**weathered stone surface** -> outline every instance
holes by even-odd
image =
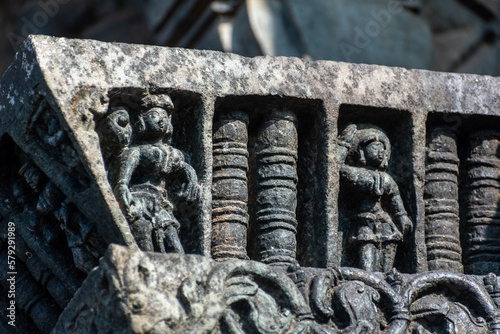
[[[451,273],[433,273],[410,275],[389,276],[386,281],[383,276],[368,275],[365,271],[351,268],[327,269],[305,268],[305,280],[300,290],[286,274],[258,262],[238,260],[217,263],[205,257],[192,255],[145,253],[113,244],[102,259],[99,268],[92,272],[62,314],[52,333],[88,333],[92,332],[133,333],[153,332],[158,333],[421,333],[431,327],[435,333],[453,333],[446,330],[454,327],[457,333],[496,333],[499,325],[498,310],[479,279]]]
[[[500,123],[500,82],[498,78],[279,57],[250,58],[214,52],[34,36],[25,43],[0,85],[0,251],[8,253],[8,226],[16,226],[21,295],[16,300],[21,318],[45,333],[56,325],[56,332],[207,332],[236,333],[449,333],[500,333],[499,311],[498,210],[498,127]],[[361,238],[368,226],[375,238]],[[385,261],[369,260],[372,253]],[[0,292],[10,288],[4,279]]]
[[[299,333],[305,329],[311,317],[307,304],[293,282],[283,273],[275,272],[263,264],[255,262],[234,261],[217,264],[205,257],[192,255],[184,256],[172,254],[165,256],[155,253],[143,253],[130,250],[120,246],[112,246],[102,260],[99,268],[90,274],[80,291],[68,306],[55,328],[53,333],[89,333],[96,329],[103,332],[128,333],[152,332],[159,333],[201,333],[234,331],[282,333],[289,332]]]
[[[424,196],[426,203],[426,225],[425,229],[428,265],[430,270],[444,270],[456,272],[463,272],[462,258],[461,256],[462,250],[460,242],[459,222],[458,185],[459,163],[456,133],[452,127],[443,126],[430,128],[427,139],[426,172],[426,185],[424,189]]]
[[[344,264],[361,268],[370,272],[389,272],[393,267],[398,244],[402,243],[403,239],[413,228],[413,224],[409,218],[397,184],[387,171],[391,154],[391,144],[385,132],[378,127],[370,124],[350,124],[342,132],[338,140],[339,147],[337,151],[339,167],[341,188],[339,203],[339,210],[343,211],[343,231],[347,237],[346,245],[344,249],[344,257],[354,258]]]

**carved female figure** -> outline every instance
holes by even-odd
[[[386,272],[392,269],[394,261],[398,243],[402,241],[403,235],[408,233],[412,227],[412,223],[408,217],[397,185],[393,178],[386,172],[391,152],[391,147],[389,139],[383,130],[373,125],[357,125],[351,124],[342,132],[339,138],[338,160],[340,165],[341,187],[343,193],[351,196],[348,201],[350,216],[350,222],[353,233],[348,242],[358,253],[358,266],[362,269],[369,271],[379,271]]]
[[[197,176],[193,168],[185,162],[182,152],[169,145],[172,133],[171,114],[173,105],[168,95],[163,95],[161,103],[147,106],[140,112],[134,125],[134,144],[124,149],[117,162],[116,184],[114,191],[120,206],[126,215],[133,234],[140,248],[147,251],[154,251],[165,252],[169,249],[178,253],[184,252],[178,236],[178,232],[180,225],[173,213],[173,207],[167,191],[168,186],[174,179],[182,184],[181,191],[177,195],[191,201],[198,198]]]

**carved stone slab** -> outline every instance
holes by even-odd
[[[500,82],[498,78],[279,57],[248,58],[215,52],[32,36],[24,44],[0,84],[0,210],[1,272],[7,274],[8,226],[16,225],[19,292],[16,306],[28,325],[17,332],[53,329],[63,309],[56,331],[90,332],[95,331],[163,332],[282,333],[499,333],[500,217]],[[213,274],[222,276],[212,291],[207,288]],[[4,299],[9,288],[3,273],[0,293]],[[94,270],[110,244],[120,244],[109,249],[98,270]],[[85,286],[70,300],[88,275]]]
[[[102,259],[98,268],[90,274],[61,316],[52,333],[90,333],[95,331],[120,333],[361,333],[425,333],[424,325],[440,333],[454,333],[446,330],[452,328],[458,333],[497,333],[493,330],[489,332],[488,327],[499,330],[498,309],[479,279],[463,275],[441,272],[412,275],[400,275],[398,283],[391,286],[382,275],[369,275],[365,271],[353,268],[323,269],[305,268],[303,285],[300,289],[285,273],[259,262],[238,260],[218,262],[196,255],[146,253],[113,244]],[[395,276],[390,276],[389,281],[393,283]]]

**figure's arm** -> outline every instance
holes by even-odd
[[[347,183],[354,186],[359,189],[364,188],[369,188],[372,186],[372,182],[367,178],[364,172],[363,168],[356,167],[345,164],[341,164],[339,167],[339,173],[343,180],[349,182]]]
[[[117,183],[114,189],[114,192],[119,204],[123,206],[125,210],[128,210],[131,200],[131,196],[129,188],[129,184],[133,174],[139,163],[140,159],[140,151],[136,149],[127,149],[121,154],[120,159],[119,170],[117,178]]]
[[[339,164],[339,171],[342,178],[352,184],[358,184],[360,180],[360,173],[363,171],[358,167],[351,166],[346,164],[345,161],[352,144],[352,142],[357,131],[357,126],[354,124],[350,124],[344,129],[338,138],[337,155],[337,160]],[[360,184],[361,187],[365,184]]]
[[[404,236],[413,229],[413,224],[409,218],[405,209],[403,201],[400,195],[399,189],[395,181],[387,174],[390,181],[389,197],[389,207],[387,208],[390,214],[395,217],[395,221],[399,226],[399,227]]]
[[[177,196],[185,198],[188,201],[194,201],[198,199],[200,195],[200,188],[198,184],[197,174],[192,166],[185,161],[183,153],[180,150],[174,149],[172,151],[172,162],[170,170],[171,173],[180,173],[183,182],[179,192]]]
[[[183,161],[182,168],[186,178],[186,182],[183,185],[180,196],[185,198],[189,201],[194,201],[199,199],[200,193],[200,188],[197,182],[197,175],[193,167]]]
[[[338,138],[337,156],[337,160],[340,165],[344,165],[347,155],[352,143],[354,137],[357,131],[357,127],[355,124],[351,124],[346,127]]]

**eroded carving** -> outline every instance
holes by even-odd
[[[57,278],[54,274],[40,258],[38,255],[28,248],[25,241],[21,238],[16,238],[16,242],[15,253],[18,260],[23,262],[35,281],[42,286],[48,292],[61,308],[65,307],[73,295],[64,285],[59,278]],[[3,242],[7,243],[6,235],[0,234],[0,238]],[[5,227],[3,222],[0,225],[1,228]]]
[[[500,307],[500,282],[496,274],[490,273],[484,277],[484,284],[488,292],[493,300],[497,306],[498,307]]]
[[[72,173],[74,186],[80,189],[88,187],[90,182],[89,175],[83,167],[79,155],[75,150],[68,136],[67,131],[62,127],[58,116],[50,106],[44,97],[39,97],[34,111],[29,120],[27,131],[33,133],[35,138],[41,142],[52,155],[53,159],[62,164],[65,168],[65,172]]]
[[[31,227],[36,231],[41,234],[49,245],[57,243],[61,238],[63,230],[66,234],[67,244],[71,249],[75,266],[79,269],[87,273],[91,271],[97,264],[97,260],[104,252],[106,247],[102,237],[98,235],[95,225],[91,222],[75,207],[57,187],[53,182],[47,180],[47,178],[37,166],[30,160],[23,165],[19,171],[19,173],[25,180],[19,180],[13,185],[16,201],[20,204],[26,204],[27,199],[26,196],[34,196],[28,192],[34,192],[36,199],[36,209],[40,216],[38,219],[29,221],[33,223]],[[31,189],[27,190],[24,184],[28,184]],[[57,220],[61,226],[56,225]]]
[[[340,165],[341,185],[342,196],[352,196],[347,209],[350,215],[349,221],[352,232],[348,240],[348,246],[358,255],[357,266],[368,271],[378,271],[387,272],[392,269],[398,245],[412,228],[412,223],[408,217],[397,185],[393,178],[386,172],[391,152],[391,143],[383,130],[373,125],[351,125],[347,126],[339,137],[338,160]]]
[[[43,286],[33,277],[22,261],[16,258],[17,262],[15,279],[16,293],[16,308],[24,312],[29,316],[41,332],[50,332],[57,320],[58,316],[62,310],[54,301]],[[10,283],[8,279],[12,279],[13,275],[7,275],[10,271],[8,265],[8,260],[7,244],[2,242],[0,249],[0,274],[1,284],[8,292],[10,287]]]
[[[464,190],[462,218],[463,224],[463,233],[462,237],[463,243],[465,272],[473,274],[487,274],[491,272],[500,275],[500,249],[498,245],[500,241],[500,211],[498,207],[500,200],[500,161],[499,157],[500,147],[500,133],[496,131],[482,131],[470,135],[464,164]]]
[[[488,333],[488,329],[486,323],[482,317],[474,317],[468,309],[463,304],[434,296],[425,296],[412,304],[411,309],[413,316],[413,322],[410,328],[410,333],[420,334],[441,333],[445,334],[460,333],[468,333],[475,334]]]
[[[500,312],[484,287],[481,282],[475,281],[472,277],[448,272],[432,272],[414,276],[406,285],[401,293],[412,315],[412,325],[413,333],[500,333]]]
[[[121,246],[112,246],[103,260],[99,269],[91,274],[79,292],[61,316],[61,320],[55,328],[54,333],[67,333],[90,332],[96,330],[106,332],[153,333],[307,333],[312,319],[307,304],[293,282],[285,274],[274,271],[262,263],[247,261],[230,261],[217,263],[201,256],[192,255],[186,256],[175,254],[144,253],[127,249]],[[120,321],[126,316],[130,321]]]
[[[430,273],[418,275],[400,275],[398,279],[390,279],[401,283],[401,288],[396,292],[386,280],[385,275],[354,268],[319,269],[303,268],[308,278],[302,294],[293,281],[282,271],[258,262],[241,260],[218,262],[196,255],[147,253],[111,245],[98,270],[92,273],[60,317],[53,333],[73,333],[99,331],[107,332],[204,333],[385,333],[396,334],[419,333],[499,333],[499,311],[481,282],[466,276],[452,273]]]
[[[315,316],[325,328],[334,329],[339,332],[346,333],[381,333],[387,326],[387,322],[378,310],[377,305],[380,301],[381,296],[377,290],[361,281],[353,280],[344,282],[341,271],[330,270],[316,276],[312,282],[310,300],[311,307]]]
[[[424,192],[424,196],[426,207],[426,213],[425,228],[428,264],[429,270],[444,270],[456,272],[463,272],[459,228],[458,183],[459,161],[457,149],[456,134],[450,127],[437,127],[430,129],[427,141],[426,164],[426,182]]]
[[[248,114],[236,111],[222,116],[214,123],[213,146],[213,156],[212,213],[212,255],[214,259],[234,258],[247,259],[247,233],[249,217],[248,212],[248,188],[247,181],[248,159],[249,155],[247,147],[248,137]]]
[[[131,110],[130,106],[120,104],[111,107],[108,115],[100,121],[99,128],[104,155],[109,169],[108,175],[113,187],[116,198],[129,223],[132,232],[140,248],[148,251],[185,253],[178,235],[180,224],[174,214],[173,197],[181,198],[188,203],[199,199],[199,189],[196,172],[185,160],[183,153],[171,145],[173,127],[171,121],[173,104],[169,96],[165,94],[143,96],[140,104],[134,105],[139,110]]]
[[[34,325],[42,332],[49,332],[53,327],[59,315],[77,290],[87,273],[97,266],[99,257],[103,254],[107,245],[97,233],[95,224],[88,220],[26,153],[7,136],[1,136],[0,141],[0,149],[2,156],[2,183],[0,187],[0,242],[2,250],[7,244],[7,226],[15,226],[15,244],[5,256],[2,264],[2,282],[6,282],[8,272],[16,272],[16,307],[21,321]],[[73,227],[72,232],[79,236],[79,249],[80,257],[76,255],[68,233],[57,217],[57,213],[65,202],[73,207],[72,213],[80,216],[81,223]],[[15,250],[15,268],[7,266],[8,255],[12,258]]]
[[[403,71],[356,65],[314,63],[283,59],[249,59],[192,51],[151,49],[143,54],[138,47],[89,43],[99,51],[84,48],[87,42],[63,40],[64,54],[48,48],[51,38],[33,38],[0,87],[3,93],[0,97],[0,154],[0,225],[2,229],[12,220],[18,227],[15,258],[18,263],[18,313],[31,325],[50,332],[61,311],[65,310],[54,332],[177,333],[305,333],[323,334],[500,333],[500,283],[494,272],[498,272],[499,131],[473,133],[499,117],[495,105],[496,80]],[[83,76],[64,79],[61,73],[76,73],[63,64],[76,64],[48,58],[28,71],[30,61],[47,56],[46,49],[61,56],[85,50],[81,69],[91,73],[124,65],[133,71],[122,77],[124,67],[115,73],[104,73],[102,82]],[[473,106],[484,114],[459,128],[443,127],[450,119],[435,111],[445,106],[475,114]],[[48,80],[33,97],[14,87],[22,77]],[[163,65],[153,69],[160,55],[182,64],[169,66],[170,76],[157,75],[165,72]],[[387,133],[371,124],[349,125],[337,139],[335,129],[350,122],[370,122],[392,131]],[[112,245],[97,270],[93,270],[107,245],[101,237],[130,247]],[[462,270],[459,238],[463,243],[466,272],[488,276],[454,274]],[[5,269],[5,235],[0,232],[0,263]],[[400,85],[400,78],[409,78],[420,93],[408,92],[409,85]],[[468,98],[469,86],[482,91],[486,97]],[[463,84],[457,95],[448,82]],[[205,191],[199,203],[198,176]],[[415,233],[408,235],[412,227],[407,208],[415,222]],[[462,225],[459,229],[457,215],[459,198]],[[107,63],[115,53],[124,61]],[[181,254],[185,251],[203,253],[206,257]],[[191,154],[193,168],[180,148]],[[2,275],[1,294],[8,288]],[[471,147],[459,155],[463,142]],[[391,145],[396,157],[389,164]],[[130,229],[142,251],[135,248]],[[88,280],[74,297],[87,273]],[[214,71],[226,82],[217,82]],[[430,134],[425,146],[424,129]]]
[[[260,260],[265,263],[280,266],[287,266],[296,262],[296,241],[297,223],[295,210],[297,205],[296,185],[298,180],[297,171],[297,154],[298,142],[296,118],[294,113],[287,111],[274,110],[267,117],[260,127],[255,148],[257,165],[256,190],[256,214],[258,249]]]

